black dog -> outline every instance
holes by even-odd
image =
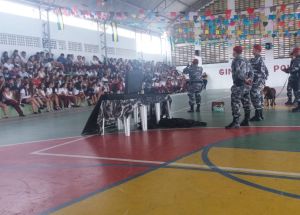
[[[276,101],[275,103],[276,97],[276,90],[273,88],[271,88],[267,86],[265,88],[264,86],[263,92],[264,94],[265,104],[268,108],[271,105],[273,108],[276,104]]]

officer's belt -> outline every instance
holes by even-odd
[[[190,81],[190,83],[193,83],[191,84],[196,83],[203,83],[203,81]]]

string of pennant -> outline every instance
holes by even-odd
[[[257,33],[265,38],[272,37],[279,37],[283,36],[285,37],[300,36],[300,10],[298,13],[299,4],[292,5],[295,12],[287,12],[287,5],[274,6],[270,7],[270,15],[265,15],[265,8],[259,10],[258,14],[254,8],[249,8],[244,13],[232,14],[232,10],[226,10],[224,15],[218,15],[216,16],[212,15],[210,11],[206,11],[205,14],[200,17],[194,17],[193,21],[195,34],[194,40],[195,44],[198,40],[203,41],[218,40],[222,39],[226,40],[235,38],[236,39],[250,39],[255,38]],[[174,43],[184,43],[192,40],[192,36],[191,31],[185,24],[183,24],[173,29],[172,34]],[[274,31],[267,30],[267,26],[271,24],[274,27]]]
[[[241,39],[253,39],[258,31],[264,38],[282,36],[290,37],[295,36],[300,36],[300,7],[300,3],[293,4],[284,4],[261,8],[247,8],[246,11],[235,14],[229,9],[224,11],[224,15],[213,15],[212,11],[208,9],[203,12],[170,12],[169,16],[174,19],[176,24],[168,34],[173,38],[174,43],[196,43],[200,41],[221,40],[226,40],[234,38]],[[108,12],[97,10],[80,10],[75,6],[68,8],[57,8],[52,11],[57,15],[59,27],[63,30],[63,21],[62,16],[73,16],[96,21],[107,21],[115,23],[124,23],[135,26],[144,25],[148,23],[154,22],[156,26],[160,26],[159,24],[165,24],[170,22],[170,20],[160,16],[158,12],[140,9],[137,13],[119,12],[114,11]],[[270,25],[274,27],[274,31],[265,30]],[[165,32],[164,25],[161,25],[160,29]],[[102,2],[104,0],[99,0],[96,2]],[[291,33],[292,28],[295,32]],[[99,3],[99,8],[102,5]]]
[[[132,19],[145,21],[145,19],[164,22],[170,22],[170,20],[166,18],[160,16],[160,13],[156,11],[140,9],[137,13],[117,11],[110,11],[110,12],[98,10],[81,10],[74,6],[70,8],[66,7],[56,8],[52,10],[56,13],[61,13],[66,16],[74,16],[83,18],[87,19],[91,19],[103,21],[120,21],[128,19]],[[199,11],[200,12],[176,12],[178,11],[169,12],[169,17],[176,19],[180,22],[181,21],[197,21],[200,19],[204,20],[208,19],[213,20],[219,16],[215,16],[211,10],[207,9],[204,13]],[[249,15],[254,14],[258,10],[264,13],[267,8],[271,14],[277,11],[284,12],[288,9],[288,6],[292,5],[295,11],[300,7],[300,3],[296,3],[287,5],[284,4],[276,6],[266,7],[257,9],[253,8],[247,8],[246,11]],[[225,10],[225,18],[230,19],[232,15],[232,10],[228,9],[229,10]],[[276,17],[276,15],[271,15],[269,18],[273,21]],[[101,6],[100,2],[98,6]],[[290,16],[294,16],[293,14]]]

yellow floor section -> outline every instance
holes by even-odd
[[[295,172],[300,174],[300,165],[298,165],[300,162],[300,153],[298,152],[273,151],[267,150],[254,150],[250,149],[228,148],[222,148],[214,147],[209,152],[209,158],[216,166],[229,167],[240,168],[253,169],[274,171],[289,172]],[[199,152],[180,160],[175,163],[193,164],[204,165],[204,163],[201,158],[201,153],[203,152]]]
[[[106,191],[98,194],[78,203],[65,208],[55,213],[57,215],[80,215],[84,214],[89,215],[248,215],[259,215],[266,214],[270,215],[295,214],[300,214],[300,200],[286,197],[260,190],[254,188],[234,181],[214,172],[193,170],[171,169],[162,168],[154,171]],[[299,172],[300,168],[299,164],[300,158],[299,153],[287,152],[261,151],[240,149],[213,148],[208,156],[212,161],[219,165],[230,167],[253,168],[270,170]],[[263,185],[289,192],[300,194],[300,180],[293,180],[268,178],[264,178],[256,176],[247,176],[235,175],[243,179]],[[203,164],[200,159],[200,152],[177,161],[178,163],[199,164]]]

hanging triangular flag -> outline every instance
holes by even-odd
[[[249,15],[253,14],[254,12],[254,8],[247,8],[247,11]]]
[[[205,16],[209,17],[213,15],[212,14],[211,9],[210,11],[209,9],[205,11]]]
[[[284,4],[282,4],[280,8],[280,11],[283,12],[286,10],[286,5]]]
[[[177,14],[176,12],[170,12],[170,16],[174,18],[178,15]]]
[[[227,9],[225,12],[226,16],[225,16],[228,20],[231,16],[232,10]]]
[[[268,19],[271,20],[275,20],[276,19],[276,15],[269,15]]]
[[[285,23],[284,21],[281,21],[277,24],[281,27],[284,27]]]

